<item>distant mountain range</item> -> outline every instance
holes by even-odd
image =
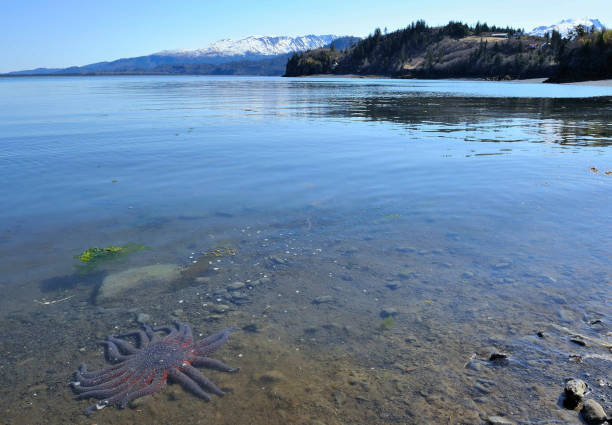
[[[239,40],[229,39],[223,39],[213,43],[204,48],[193,50],[174,50],[159,52],[158,55],[166,55],[187,58],[227,57],[248,56],[270,56],[290,53],[323,47],[329,45],[338,37],[334,35],[308,35],[299,37],[277,36],[250,36]]]
[[[282,75],[288,55],[292,53],[325,47],[330,47],[332,43],[339,49],[343,49],[359,41],[359,37],[328,35],[307,35],[298,37],[278,36],[252,36],[237,40],[226,39],[215,42],[204,48],[193,50],[168,50],[145,56],[125,58],[107,62],[100,62],[87,65],[64,68],[40,68],[8,73],[12,75],[55,75],[78,74],[126,74],[141,73],[145,74],[166,73],[184,73],[234,75]]]
[[[529,34],[530,35],[544,37],[548,33],[550,34],[554,30],[560,33],[563,38],[568,38],[578,25],[582,25],[585,29],[590,31],[593,27],[596,30],[600,30],[604,29],[604,25],[597,19],[565,19],[556,24],[547,26],[539,26],[533,29]]]

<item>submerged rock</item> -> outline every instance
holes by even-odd
[[[135,295],[135,290],[143,288],[150,288],[154,286],[167,285],[180,277],[181,270],[178,265],[170,264],[157,264],[155,265],[132,268],[122,272],[110,274],[103,280],[96,297],[97,303],[102,303],[112,301],[124,296],[128,291]]]
[[[152,317],[148,314],[144,313],[138,313],[136,317],[136,322],[137,322],[141,324],[145,324],[149,322],[151,318]]]
[[[271,370],[262,373],[258,376],[257,380],[262,383],[271,383],[283,381],[286,379],[282,372],[275,370]]]
[[[211,307],[211,311],[214,313],[221,314],[225,313],[230,310],[230,307],[226,305],[222,304],[218,304]]]
[[[392,282],[388,282],[386,285],[389,289],[394,290],[398,289],[402,286],[401,282],[397,281],[390,281]]]
[[[489,416],[487,422],[490,425],[514,425],[516,424],[512,421],[504,417],[498,416]]]
[[[577,335],[570,338],[570,341],[576,344],[585,347],[583,346],[587,346],[587,344],[585,340],[580,336]]]
[[[410,269],[403,269],[399,271],[397,276],[401,279],[405,280],[408,279],[413,278],[416,274],[416,272],[414,270]]]
[[[398,313],[397,309],[396,309],[392,307],[386,307],[382,309],[380,313],[380,316],[384,318],[389,317],[396,316]]]
[[[507,359],[509,356],[508,354],[500,351],[496,351],[492,353],[491,353],[489,357],[489,361],[499,361]]]
[[[582,400],[583,397],[587,390],[587,386],[585,382],[579,379],[570,379],[565,383],[564,393],[565,397],[563,401],[564,407],[571,409],[575,409]]]
[[[581,414],[586,423],[590,425],[597,425],[601,424],[607,420],[607,416],[602,406],[597,402],[591,399],[588,399],[584,401],[582,409]]]
[[[246,286],[245,283],[238,281],[236,281],[227,286],[227,290],[230,291],[236,291],[242,289]]]
[[[330,295],[324,295],[322,296],[317,297],[313,300],[313,304],[317,304],[330,303],[334,302],[335,298]]]
[[[274,265],[283,265],[287,263],[287,261],[281,257],[279,256],[270,256],[269,259],[270,263]]]

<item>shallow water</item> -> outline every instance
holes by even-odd
[[[565,377],[581,377],[608,412],[612,411],[610,376],[612,211],[612,88],[600,87],[449,81],[173,77],[0,78],[0,171],[3,205],[0,211],[0,352],[0,410],[5,423],[141,423],[298,424],[485,423],[490,415],[506,416],[516,423],[579,423],[578,414],[558,406]],[[136,314],[148,313],[150,323],[165,324],[180,319],[204,335],[234,324],[240,328],[214,356],[242,369],[235,375],[206,371],[229,394],[208,404],[174,385],[123,410],[107,408],[88,419],[81,413],[91,402],[77,401],[67,385],[81,361],[96,369],[104,364],[102,347],[96,343],[106,335],[137,329]],[[102,301],[98,288],[108,275],[153,264],[176,264],[191,277],[127,289],[118,300]],[[123,245],[132,241],[150,248],[84,272],[74,256],[93,246]],[[491,350],[504,351],[510,358],[502,362],[487,361]],[[219,247],[236,250],[219,257],[198,257]],[[235,280],[248,284],[238,295],[225,289]],[[383,326],[382,310],[394,308],[394,321]],[[569,341],[577,333],[587,340],[585,348]]]

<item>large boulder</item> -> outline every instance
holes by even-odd
[[[597,425],[601,424],[607,420],[607,416],[602,406],[597,402],[591,399],[586,399],[583,403],[581,414],[586,423],[590,425]]]
[[[124,271],[108,275],[103,281],[97,293],[96,300],[99,304],[118,300],[127,297],[137,297],[139,291],[148,290],[162,286],[166,286],[180,278],[181,274],[181,269],[178,265],[172,264],[158,264],[148,266],[132,268]]]

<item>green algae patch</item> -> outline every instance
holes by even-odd
[[[100,248],[96,247],[87,249],[80,254],[74,257],[84,262],[91,262],[103,258],[107,258],[118,254],[122,252],[124,248],[120,246],[111,246],[104,248]]]
[[[108,261],[124,258],[131,253],[148,249],[145,245],[133,243],[128,243],[128,244],[117,246],[110,246],[102,248],[97,247],[89,248],[74,257],[82,262],[77,267],[81,273],[88,273],[94,271],[97,266]]]
[[[394,327],[396,323],[393,317],[391,316],[389,316],[382,320],[380,327],[381,330],[386,330],[390,329]]]

